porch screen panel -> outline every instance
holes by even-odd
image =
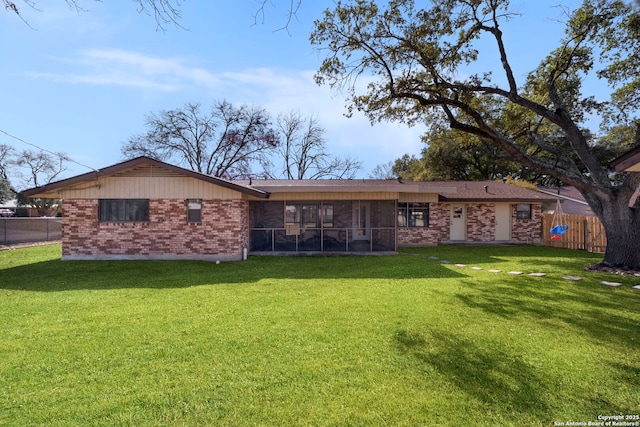
[[[330,203],[333,207],[333,228],[344,229],[352,227],[352,201],[331,201],[329,202],[325,202],[325,205]]]
[[[254,229],[250,231],[250,251],[273,251],[273,234],[272,230],[262,229]]]
[[[283,202],[250,202],[250,216],[251,228],[284,228],[284,206]]]
[[[372,242],[371,251],[396,251],[395,239],[396,239],[395,229],[385,228],[381,228],[377,229],[372,229]]]
[[[394,207],[396,206],[395,201],[371,201],[371,227],[375,228],[386,227],[394,228],[396,223],[395,216],[396,212]]]

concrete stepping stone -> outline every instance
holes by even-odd
[[[481,267],[471,267],[472,270],[483,270],[483,268]]]
[[[456,267],[459,267],[462,268],[467,266],[464,264],[455,264]]]
[[[535,272],[537,273],[530,273],[529,276],[536,277],[542,277],[546,276],[546,273],[539,273]]]
[[[605,281],[601,281],[599,284],[601,285],[613,287],[618,287],[622,285],[622,283],[614,282]]]
[[[438,260],[439,258],[435,256],[429,256],[430,259],[434,260]]]
[[[491,269],[486,271],[489,271],[487,272],[496,273],[500,273],[501,271],[502,270]]]
[[[633,286],[632,287],[632,288],[640,291],[640,284],[637,285]]]
[[[446,260],[441,260],[441,262],[440,260],[441,264],[451,264],[451,262]]]
[[[581,277],[573,276],[564,276],[562,277],[564,280],[575,281],[579,281],[583,279]]]
[[[509,272],[508,273],[508,274],[513,275],[521,275],[524,273],[520,271],[511,271]]]

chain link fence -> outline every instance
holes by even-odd
[[[62,240],[62,235],[61,228],[62,222],[62,218],[0,218],[0,244],[7,245],[22,243],[40,242]]]

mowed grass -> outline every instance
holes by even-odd
[[[59,245],[0,252],[0,425],[15,426],[253,426],[312,425],[316,426],[425,425],[548,426],[556,422],[596,422],[599,415],[638,414],[640,406],[640,292],[631,288],[640,278],[588,273],[583,268],[598,261],[600,256],[577,251],[528,247],[438,247],[406,250],[395,256],[349,257],[251,257],[245,262],[219,264],[181,261],[60,261]],[[620,289],[598,285],[601,280],[622,282]],[[561,279],[565,275],[582,276],[582,281],[572,282]],[[547,272],[547,277],[528,277],[529,272]],[[521,277],[505,274],[514,270],[525,272]],[[441,264],[440,259],[468,265]]]

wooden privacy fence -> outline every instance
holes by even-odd
[[[604,228],[597,217],[576,215],[563,215],[561,221],[563,225],[569,225],[564,235],[559,235],[557,240],[552,239],[551,228],[559,224],[554,224],[554,214],[543,214],[543,241],[545,246],[584,250],[591,252],[605,253],[607,241]]]

